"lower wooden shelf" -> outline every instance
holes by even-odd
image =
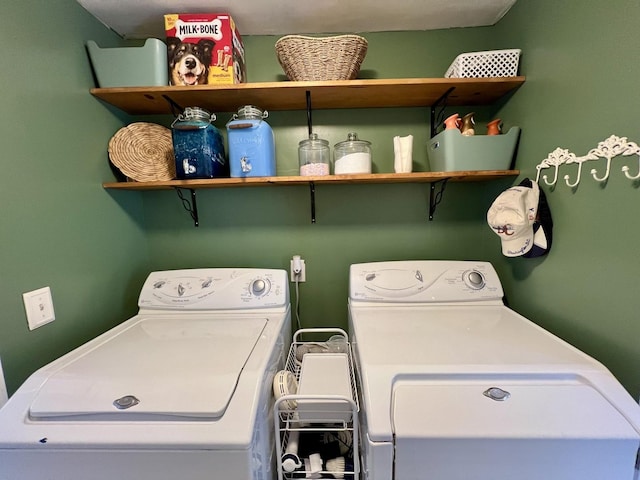
[[[472,182],[483,181],[518,175],[519,170],[490,170],[486,171],[419,172],[411,173],[346,174],[342,175],[312,176],[285,176],[205,179],[160,181],[154,182],[108,182],[102,184],[105,189],[143,190],[156,190],[178,188],[194,190],[198,189],[247,187],[322,184],[373,184],[396,183],[430,183],[442,181],[463,182]]]
[[[433,220],[436,207],[440,202],[447,182],[475,182],[492,180],[504,177],[515,176],[519,174],[519,170],[491,170],[487,171],[422,172],[404,173],[356,174],[316,176],[286,176],[177,180],[150,182],[111,182],[103,183],[104,189],[137,190],[160,190],[175,189],[194,222],[194,226],[199,226],[199,222],[195,190],[201,189],[247,187],[308,185],[310,189],[311,201],[311,222],[316,223],[315,206],[315,186],[321,184],[376,184],[399,183],[430,183],[429,220]],[[183,189],[190,191],[190,200],[181,193]],[[436,185],[440,185],[440,190],[436,192]]]

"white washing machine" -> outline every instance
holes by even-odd
[[[291,335],[290,308],[287,274],[284,270],[247,269],[193,269],[154,272],[146,279],[139,298],[139,313],[118,326],[35,372],[14,394],[0,411],[0,480],[102,480],[111,479],[160,480],[270,480],[275,476],[272,407],[272,382],[274,374],[283,367]]]
[[[361,391],[361,426],[365,478],[369,480],[470,480],[491,478],[529,480],[632,480],[637,473],[636,460],[640,443],[640,407],[602,364],[503,305],[503,290],[494,268],[487,262],[443,261],[402,261],[351,265],[350,274],[349,318],[351,339]]]

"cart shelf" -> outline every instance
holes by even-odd
[[[274,410],[278,480],[288,480],[296,478],[319,478],[330,475],[338,479],[346,478],[357,479],[360,471],[359,436],[359,425],[358,421],[359,405],[350,344],[346,333],[343,329],[321,328],[317,329],[302,329],[295,332],[284,369],[276,375],[274,382],[275,401]],[[302,335],[325,335],[332,334],[327,341],[314,341],[304,342],[300,340]]]

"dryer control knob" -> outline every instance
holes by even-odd
[[[251,287],[251,291],[254,295],[258,296],[266,294],[269,290],[270,286],[268,280],[262,279],[257,279],[252,282]]]
[[[485,279],[483,274],[475,270],[471,270],[473,271],[466,272],[464,276],[464,280],[467,285],[471,288],[476,289],[482,289],[485,285]]]

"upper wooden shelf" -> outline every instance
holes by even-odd
[[[312,108],[317,109],[399,107],[431,107],[449,91],[446,104],[452,106],[466,106],[491,104],[523,84],[525,76],[498,78],[420,78],[300,82],[289,81],[239,84],[235,85],[214,85],[192,86],[93,88],[91,94],[127,113],[136,115],[151,114],[172,114],[171,101],[182,108],[196,105],[216,113],[221,112],[235,112],[239,106],[253,104],[269,111],[288,110],[303,110],[307,108],[306,91],[310,92]]]
[[[104,183],[103,187],[107,189],[146,190],[159,190],[176,188],[197,189],[270,186],[275,185],[340,184],[368,184],[391,183],[430,183],[445,180],[457,182],[472,182],[497,179],[502,177],[515,176],[519,174],[519,170],[512,170],[498,171],[485,171],[427,172],[403,173],[355,174],[316,176],[285,176],[263,177],[229,178],[157,181],[153,182],[114,182]]]

